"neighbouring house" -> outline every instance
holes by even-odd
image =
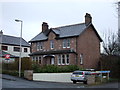
[[[96,68],[98,64],[100,55],[100,42],[102,42],[102,40],[92,23],[92,18],[90,14],[86,13],[85,18],[85,23],[76,24],[64,26],[59,27],[55,28],[49,28],[48,24],[45,22],[43,22],[42,27],[42,32],[39,33],[39,34],[29,41],[31,44],[31,52],[30,56],[35,63],[42,65],[50,65],[48,64],[61,66],[70,65],[75,65],[79,66],[83,68]]]
[[[2,31],[0,31],[0,57],[2,57],[2,60],[6,62],[9,61],[5,59],[5,55],[10,55],[9,63],[11,61],[13,61],[15,60],[15,58],[19,58],[20,54],[20,37],[16,37],[7,35],[4,35]],[[21,57],[29,57],[30,51],[30,46],[28,42],[26,42],[22,37],[22,41],[21,45],[22,49],[21,53]]]

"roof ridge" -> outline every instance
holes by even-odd
[[[4,35],[3,33],[3,36],[13,37],[16,38],[20,38],[20,37],[8,35]]]
[[[66,27],[78,25],[82,24],[86,24],[84,23],[76,23],[78,24],[73,24],[69,25],[61,26],[53,28],[51,29],[56,29]]]

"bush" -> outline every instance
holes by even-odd
[[[80,70],[79,69],[76,65],[62,66],[52,65],[48,65],[41,67],[38,65],[33,65],[33,71],[36,73],[57,73],[68,72],[72,72],[76,70]]]

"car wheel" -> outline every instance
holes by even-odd
[[[73,81],[74,84],[76,84],[76,81]]]

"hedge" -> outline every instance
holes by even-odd
[[[39,65],[35,64],[33,66],[33,71],[36,73],[57,73],[68,72],[72,72],[76,70],[80,70],[81,69],[77,67],[79,66],[74,65],[64,66],[50,65],[48,65],[41,67]]]
[[[119,78],[120,80],[120,74],[119,76],[120,72],[120,56],[102,56],[100,59],[99,69],[104,70],[110,70],[110,77],[113,78]]]

